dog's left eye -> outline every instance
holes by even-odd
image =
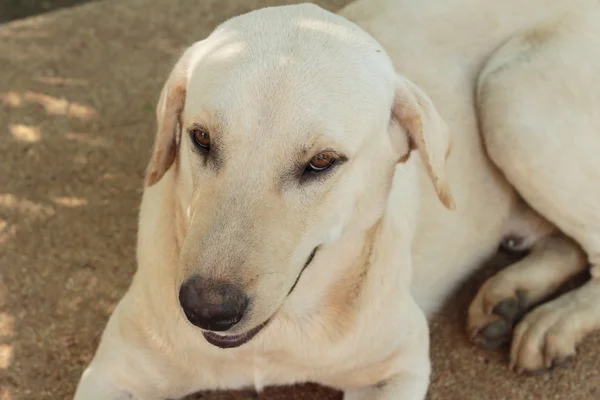
[[[195,145],[202,150],[207,151],[210,149],[210,136],[208,131],[206,128],[199,126],[194,126],[188,131],[193,140]]]
[[[333,166],[337,160],[335,153],[330,151],[326,151],[319,154],[312,158],[308,164],[306,168],[306,172],[321,172],[326,170]]]

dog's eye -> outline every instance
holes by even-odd
[[[208,131],[206,128],[199,126],[195,126],[191,128],[190,127],[189,132],[196,146],[201,149],[206,151],[210,149],[210,136]]]
[[[319,172],[324,171],[334,165],[337,159],[335,153],[330,151],[326,151],[319,154],[312,158],[305,169],[309,172]]]

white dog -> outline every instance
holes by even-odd
[[[600,192],[600,4],[595,0],[360,0],[335,15],[311,4],[266,8],[231,19],[183,53],[166,82],[158,104],[158,131],[140,212],[137,274],[109,321],[93,361],[83,376],[75,396],[76,400],[133,398],[142,400],[177,398],[203,389],[229,389],[312,381],[345,391],[345,400],[423,399],[428,389],[430,369],[427,319],[456,285],[495,251],[502,241],[514,248],[531,250],[529,255],[486,282],[469,310],[469,329],[475,340],[491,347],[512,337],[511,361],[518,370],[535,371],[567,361],[584,335],[600,327]],[[521,315],[555,291],[559,284],[589,267],[593,276],[584,286],[532,310],[512,329]]]

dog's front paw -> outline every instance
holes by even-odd
[[[537,243],[526,257],[499,272],[484,283],[470,306],[468,316],[468,331],[475,342],[489,348],[496,348],[509,343],[515,326],[531,308],[551,295],[563,284],[586,269],[586,257],[578,246],[570,240],[560,235],[547,237]]]
[[[553,367],[565,365],[576,353],[576,347],[583,338],[589,333],[600,328],[600,280],[592,280],[582,287],[566,294],[555,300],[541,306],[529,313],[516,327],[511,348],[511,368],[519,372],[525,372],[533,374],[544,372]]]
[[[468,313],[468,331],[472,341],[487,348],[494,349],[510,343],[514,326],[527,310],[525,293],[517,288],[514,282],[505,278],[501,273],[487,280],[481,288],[470,306]]]

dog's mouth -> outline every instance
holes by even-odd
[[[251,340],[268,325],[272,318],[272,317],[266,320],[266,321],[244,333],[233,335],[225,335],[216,333],[212,331],[206,331],[202,333],[207,342],[215,346],[223,349],[240,347]],[[290,295],[296,286],[302,274],[314,258],[319,246],[318,246],[312,251],[294,283],[289,291],[287,296]]]
[[[272,319],[270,318],[264,322],[252,329],[246,332],[240,334],[234,335],[223,335],[210,331],[203,332],[204,338],[211,344],[215,346],[223,349],[230,348],[235,348],[240,346],[248,342],[256,336],[269,322]]]
[[[302,269],[298,275],[294,283],[290,289],[287,296],[289,296],[295,288],[299,281],[303,273],[310,264],[314,258],[319,248],[319,246],[318,246],[313,249],[313,250],[309,256]]]

